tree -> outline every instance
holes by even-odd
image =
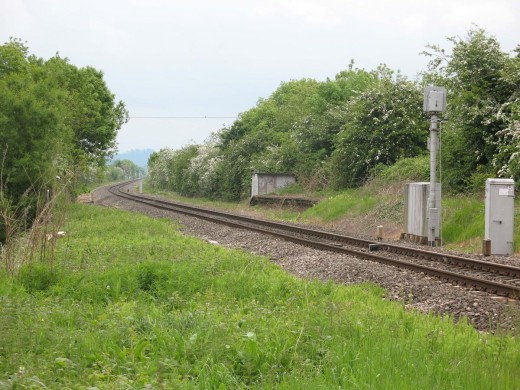
[[[158,152],[152,154],[149,159],[148,164],[148,168],[150,180],[153,186],[160,189],[166,189],[177,192],[183,195],[192,196],[198,193],[198,184],[190,181],[190,166],[192,161],[198,154],[198,145],[189,145],[177,150],[173,150],[169,148],[162,149]]]
[[[359,69],[354,69],[352,64],[348,69],[337,74],[335,80],[326,79],[325,83],[310,79],[295,80],[283,83],[271,95],[268,99],[260,99],[256,107],[244,113],[240,117],[231,127],[220,132],[220,147],[225,176],[222,181],[222,193],[235,199],[245,195],[249,191],[251,176],[254,171],[294,172],[299,180],[314,188],[325,184],[323,168],[333,151],[334,138],[345,123],[344,116],[338,114],[338,108],[371,86],[378,82],[378,74]]]
[[[0,148],[5,155],[2,178],[4,195],[19,204],[23,195],[39,189],[43,186],[51,187],[55,177],[65,174],[68,164],[69,145],[72,140],[72,133],[63,123],[64,112],[62,91],[58,90],[53,81],[33,58],[27,57],[27,49],[16,39],[0,47],[0,60],[4,70],[0,75]]]
[[[343,107],[346,123],[335,139],[335,146],[331,163],[333,185],[337,188],[361,185],[367,178],[371,169],[379,164],[392,165],[401,158],[417,156],[425,150],[428,128],[422,113],[422,95],[417,85],[398,77],[395,81],[387,76],[378,84],[353,99]]]
[[[478,28],[472,28],[465,37],[452,37],[447,39],[453,46],[452,52],[448,53],[437,45],[429,46],[430,51],[424,53],[432,57],[430,64],[430,74],[426,78],[435,78],[446,86],[449,92],[444,139],[443,162],[447,184],[454,189],[461,190],[468,186],[474,173],[487,172],[491,175],[514,176],[512,168],[516,159],[515,154],[519,147],[519,141],[516,135],[515,114],[519,96],[520,74],[518,70],[518,55],[515,59],[503,52],[496,38],[487,34],[485,30]]]
[[[102,72],[91,67],[79,68],[69,63],[68,59],[56,55],[43,64],[66,92],[64,99],[67,109],[67,114],[64,124],[72,129],[74,133],[74,144],[76,152],[76,159],[78,163],[85,159],[87,164],[104,165],[106,159],[112,156],[115,150],[117,132],[128,119],[128,113],[123,102],[115,102],[114,96],[104,82]]]
[[[121,160],[116,160],[109,166],[112,167],[119,168],[122,173],[121,179],[125,179],[127,180],[132,179],[136,179],[144,175],[144,169],[138,166],[130,160],[126,159]]]
[[[497,133],[498,140],[498,149],[492,161],[493,165],[497,170],[498,175],[502,177],[513,177],[517,182],[520,181],[520,45],[516,50],[516,56],[508,60],[501,73],[501,81],[506,84],[511,93],[507,100],[502,106],[498,115],[503,117],[505,127]]]
[[[88,173],[95,167],[104,167],[106,158],[114,151],[116,133],[127,118],[127,112],[122,102],[116,103],[113,95],[108,89],[103,79],[103,73],[90,67],[77,68],[58,55],[46,61],[33,55],[29,55],[29,49],[18,39],[12,39],[0,47],[0,152],[3,157],[0,181],[0,197],[17,209],[26,209],[24,213],[34,217],[36,204],[42,193],[53,192],[56,188],[65,186],[73,192],[80,176]]]

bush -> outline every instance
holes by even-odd
[[[467,192],[471,194],[477,194],[479,193],[484,194],[485,189],[485,185],[486,179],[496,177],[496,174],[489,168],[484,167],[479,165],[476,172],[471,175],[468,181],[467,188]]]
[[[367,179],[371,170],[379,164],[391,165],[400,159],[420,155],[426,148],[427,128],[421,109],[422,94],[416,84],[400,79],[395,81],[390,78],[384,78],[378,85],[366,91],[346,105],[346,123],[335,139],[335,149],[332,154],[332,183],[335,188],[355,187],[363,184]]]
[[[419,157],[404,158],[396,162],[394,165],[388,166],[381,164],[378,165],[372,169],[370,175],[371,177],[370,182],[379,184],[398,183],[406,181],[425,181],[429,180],[429,155],[417,156]]]

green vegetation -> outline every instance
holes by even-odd
[[[28,225],[42,209],[51,196],[74,192],[85,182],[94,178],[114,151],[117,131],[127,119],[127,112],[122,102],[117,102],[105,83],[102,72],[91,67],[79,68],[69,63],[68,59],[57,55],[47,60],[29,54],[29,50],[21,40],[13,39],[0,46],[0,245],[12,238],[16,220],[19,226]]]
[[[363,194],[358,190],[353,189],[351,190],[347,190],[337,195],[325,199],[321,201],[316,205],[303,213],[305,217],[316,218],[327,222],[330,221],[336,220],[348,214],[351,217],[356,217],[372,210],[378,201],[378,199],[375,195]]]
[[[350,222],[350,226],[358,226],[359,232],[374,235],[376,225],[381,224],[392,230],[396,229],[396,239],[403,230],[402,223],[404,213],[403,208],[402,193],[380,193],[375,195],[365,187],[358,189],[347,190],[337,195],[322,200],[319,204],[295,217],[285,219],[296,219],[300,221],[323,222],[336,222],[344,220]],[[466,252],[481,253],[485,222],[484,217],[485,207],[483,198],[475,195],[447,195],[443,197],[441,234],[444,245],[448,248]],[[515,205],[515,226],[520,226],[520,200],[516,200]],[[520,242],[520,229],[514,229],[514,243]],[[518,244],[514,252],[518,253]],[[368,217],[368,227],[366,221]]]
[[[484,236],[485,221],[484,220],[485,207],[483,198],[476,196],[454,196],[443,199],[443,220],[442,233],[443,239],[447,244],[451,248],[468,252],[474,252],[481,253],[482,249],[482,240]],[[515,199],[515,206],[514,225],[515,227],[513,240],[515,244],[514,252],[518,255],[520,250],[518,243],[520,243],[520,216],[520,199]]]
[[[312,198],[320,199],[319,203],[306,210],[260,206],[250,207],[247,202],[233,202],[215,201],[205,198],[191,198],[167,191],[159,191],[150,186],[148,180],[144,190],[178,201],[241,212],[246,210],[263,218],[313,224],[323,224],[335,227],[339,225],[348,225],[344,229],[346,233],[353,233],[374,235],[376,225],[383,225],[387,233],[386,238],[397,239],[403,231],[404,205],[403,190],[406,181],[429,181],[429,156],[420,156],[413,158],[405,158],[390,166],[378,165],[372,170],[370,178],[363,187],[334,191],[332,190],[302,193],[301,184],[296,184],[277,192],[281,194],[298,194]],[[484,182],[475,180],[475,194],[447,194],[443,195],[442,215],[442,238],[444,245],[448,248],[466,252],[481,253],[484,234]],[[515,210],[515,226],[520,226],[520,200],[516,200]],[[516,229],[514,233],[514,242],[520,242],[520,230]]]
[[[152,219],[127,212],[75,205],[68,215],[65,227],[68,236],[57,241],[53,268],[44,261],[25,265],[13,279],[0,272],[0,388],[142,388],[146,386],[170,388],[400,388],[489,388],[512,389],[517,387],[520,346],[514,337],[504,335],[481,334],[463,322],[455,325],[448,319],[406,311],[402,305],[381,299],[385,292],[373,285],[345,286],[299,279],[289,275],[265,259],[207,244],[181,235],[170,221]]]
[[[448,91],[448,106],[442,125],[442,149],[443,190],[454,193],[473,192],[479,189],[486,177],[509,177],[520,180],[520,139],[518,135],[520,120],[520,50],[510,53],[503,52],[497,39],[475,26],[464,37],[448,38],[451,49],[431,44],[423,54],[431,58],[428,70],[414,83],[383,65],[372,71],[355,68],[353,63],[333,78],[322,81],[307,79],[284,82],[268,98],[259,100],[256,106],[245,112],[228,128],[223,128],[202,145],[189,145],[179,150],[164,149],[152,155],[149,161],[149,171],[152,185],[156,188],[174,191],[186,196],[200,196],[213,199],[238,200],[248,197],[252,172],[290,172],[295,174],[304,191],[331,190],[361,187],[380,166],[390,166],[399,161],[427,154],[428,121],[422,110],[423,87],[428,84],[444,86]]]
[[[484,200],[474,197],[467,197],[456,196],[447,198],[443,200],[444,215],[444,219],[442,227],[442,237],[446,242],[455,244],[460,243],[465,243],[471,245],[478,245],[469,249],[480,251],[482,248],[482,240],[484,236],[484,226],[485,222],[484,217]]]
[[[114,182],[119,181],[127,180],[136,179],[145,175],[145,169],[136,165],[135,163],[126,159],[121,160],[116,160],[110,163],[106,168],[104,176],[104,181]]]
[[[370,183],[372,188],[377,187],[384,187],[390,185],[400,184],[407,181],[421,182],[422,181],[429,181],[429,177],[430,169],[429,164],[430,162],[429,155],[425,155],[413,158],[405,158],[398,160],[395,164],[388,166],[381,164],[375,166],[371,173]]]
[[[45,60],[32,56],[18,39],[0,46],[0,241],[2,245],[0,269],[0,388],[235,388],[517,388],[520,347],[514,335],[480,334],[464,322],[454,325],[451,319],[405,311],[403,305],[382,299],[385,291],[372,285],[348,286],[297,279],[264,259],[184,237],[172,222],[114,210],[64,205],[57,198],[100,172],[114,148],[115,134],[128,115],[122,102],[117,103],[103,81],[103,73],[90,67],[78,68],[58,56]],[[206,143],[152,154],[149,160],[150,182],[155,189],[177,190],[181,195],[238,200],[248,193],[252,171],[292,171],[298,175],[300,189],[329,197],[304,213],[284,212],[280,217],[333,223],[343,218],[366,222],[367,227],[383,221],[399,223],[402,216],[402,183],[406,180],[424,180],[429,163],[425,155],[427,125],[420,110],[422,85],[431,82],[449,87],[450,102],[443,131],[443,186],[456,195],[444,197],[444,240],[474,246],[482,237],[483,200],[460,196],[455,193],[479,189],[486,175],[520,178],[518,123],[520,119],[520,51],[515,57],[501,51],[498,41],[475,28],[464,38],[450,38],[453,48],[449,55],[438,46],[430,46],[431,67],[419,82],[411,82],[383,66],[371,72],[351,66],[324,83],[309,79],[287,82]],[[108,172],[109,178],[132,177],[139,172],[127,161],[118,161]],[[53,233],[65,217],[66,238],[57,239]],[[25,237],[15,237],[37,215],[36,222]],[[69,212],[53,213],[56,203]]]
[[[418,85],[398,78],[394,81],[390,73],[384,78],[382,78],[377,87],[366,90],[357,97],[352,99],[344,108],[345,122],[342,129],[335,138],[335,147],[331,157],[331,178],[332,184],[335,188],[356,187],[364,183],[372,169],[378,165],[391,165],[403,158],[417,156],[425,152],[428,129],[424,124],[424,115],[422,111],[422,97]]]
[[[481,29],[471,29],[465,38],[453,37],[447,39],[453,47],[450,53],[436,45],[430,46],[427,55],[431,56],[430,73],[425,80],[441,83],[450,90],[447,116],[448,120],[444,127],[443,160],[445,186],[459,190],[464,190],[471,184],[473,174],[491,173],[500,177],[509,177],[520,180],[520,159],[518,137],[520,114],[520,46],[516,50],[515,55],[503,52],[498,41]]]

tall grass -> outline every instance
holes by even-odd
[[[484,238],[485,216],[485,208],[484,201],[474,196],[456,196],[452,197],[445,197],[443,200],[443,211],[442,234],[443,241],[454,246],[459,246],[463,243],[465,248],[476,250],[482,248],[482,239]]]
[[[56,250],[56,272],[50,273],[44,267],[22,268],[15,279],[0,272],[0,388],[146,388],[343,388],[415,389],[420,388],[517,388],[520,362],[520,345],[512,336],[481,334],[463,322],[456,325],[449,319],[406,311],[402,305],[383,300],[384,290],[372,285],[344,286],[310,280],[301,280],[287,274],[266,259],[204,243],[181,235],[169,220],[154,220],[136,214],[76,204],[71,211],[65,225],[67,236],[59,241]]]
[[[64,187],[50,197],[40,194],[36,196],[35,215],[30,221],[28,216],[30,206],[26,207],[15,205],[3,196],[3,192],[0,189],[0,225],[4,230],[4,242],[0,242],[0,268],[13,275],[17,269],[23,265],[35,262],[45,262],[52,269],[57,234],[63,222],[65,205],[63,193]]]
[[[356,189],[350,189],[321,201],[313,207],[306,210],[303,214],[304,217],[310,219],[319,219],[327,222],[336,220],[346,215],[353,217],[357,217],[366,213],[374,208],[378,202],[378,199],[376,195]]]
[[[482,196],[472,195],[466,195],[464,196],[446,196],[443,200],[443,220],[442,229],[443,239],[448,247],[465,251],[478,252],[482,250],[482,243],[485,233],[485,204]],[[515,200],[513,240],[516,244],[514,250],[518,252],[520,237],[520,210],[520,199]]]

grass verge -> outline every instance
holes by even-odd
[[[406,311],[402,305],[381,299],[385,291],[373,285],[345,286],[300,279],[287,274],[267,260],[239,251],[233,251],[182,236],[171,221],[152,219],[131,213],[76,204],[71,210],[64,228],[68,235],[58,243],[54,269],[34,264],[22,269],[14,279],[0,272],[0,388],[143,388],[147,386],[154,388],[382,388],[414,389],[419,388],[489,388],[514,389],[519,385],[520,345],[513,336],[481,334],[465,323],[454,325],[450,319]]]

